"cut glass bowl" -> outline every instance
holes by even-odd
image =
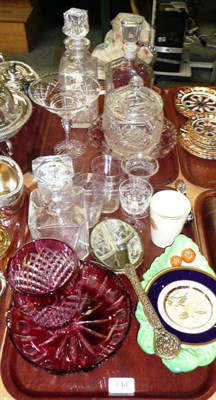
[[[91,370],[117,352],[126,336],[130,326],[131,316],[131,304],[130,297],[120,277],[93,261],[87,261],[81,267],[79,285],[80,290],[77,296],[77,287],[69,294],[76,297],[77,309],[70,321],[61,326],[46,329],[39,325],[20,309],[12,304],[7,317],[7,324],[10,337],[16,348],[23,358],[35,366],[54,374],[62,374],[80,372],[86,372]]]

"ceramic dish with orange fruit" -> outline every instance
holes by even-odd
[[[181,340],[181,350],[178,356],[171,360],[162,360],[167,367],[174,372],[184,372],[192,370],[199,366],[208,365],[216,358],[216,280],[215,273],[199,250],[198,246],[189,238],[182,234],[177,237],[172,245],[166,248],[164,253],[155,259],[149,269],[143,276],[142,285],[149,297],[156,312],[167,330],[175,334]],[[137,339],[138,343],[143,350],[150,354],[154,354],[153,339],[153,331],[143,313],[141,304],[138,302],[136,313],[136,317],[140,325]]]

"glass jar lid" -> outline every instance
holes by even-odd
[[[161,113],[161,117],[163,118],[163,102],[162,98],[158,93],[151,89],[144,86],[144,82],[142,78],[138,76],[134,76],[130,81],[128,85],[111,91],[106,97],[104,111],[112,115],[113,118],[122,122],[125,121],[125,123],[131,122],[138,123],[143,123],[144,119],[146,122],[153,119]]]

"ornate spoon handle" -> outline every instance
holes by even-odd
[[[148,321],[154,330],[154,350],[157,355],[162,358],[167,359],[171,359],[176,357],[180,353],[181,343],[177,337],[166,330],[163,325],[155,311],[146,293],[143,289],[141,284],[137,276],[135,269],[130,264],[126,264],[124,268],[124,272],[130,281],[136,293],[138,298],[142,305],[144,313]]]

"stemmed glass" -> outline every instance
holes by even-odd
[[[124,180],[120,185],[119,188],[119,197],[122,210],[124,214],[128,217],[126,221],[132,225],[136,229],[141,233],[144,231],[144,224],[139,220],[144,218],[148,216],[149,212],[149,206],[151,198],[153,194],[153,188],[149,182],[144,179],[140,177],[135,177]]]
[[[146,180],[148,180],[158,172],[159,168],[159,163],[156,158],[147,155],[141,152],[137,153],[131,154],[129,154],[124,157],[121,161],[121,166],[123,170],[130,178],[137,177],[141,177],[145,179]]]
[[[100,93],[100,87],[98,81],[92,77],[75,71],[74,73],[66,74],[53,73],[45,75],[35,80],[30,84],[28,93],[31,100],[35,103],[45,108],[50,112],[57,114],[60,118],[65,132],[65,140],[58,144],[59,151],[68,153],[66,149],[73,150],[73,156],[77,149],[80,156],[80,149],[77,144],[77,140],[71,145],[70,132],[73,125],[73,121],[78,113],[83,112],[89,108],[92,102],[96,101]]]

